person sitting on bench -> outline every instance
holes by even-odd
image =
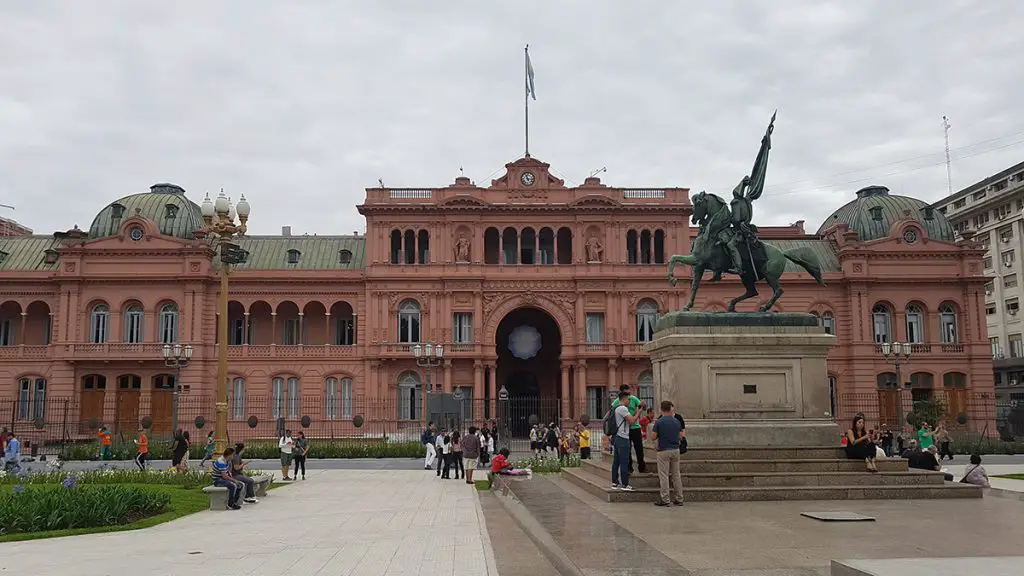
[[[512,464],[507,461],[510,454],[508,448],[502,448],[496,456],[491,460],[491,470],[494,474],[514,476],[532,476],[532,470],[528,468],[517,469],[512,467]]]
[[[232,479],[230,472],[230,465],[235,451],[230,446],[224,450],[222,456],[212,461],[211,474],[211,478],[213,486],[225,488],[228,490],[228,507],[233,510],[237,510],[241,508],[239,501],[244,492],[244,485]]]

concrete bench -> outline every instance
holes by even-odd
[[[252,477],[254,484],[254,492],[256,496],[261,498],[267,496],[267,490],[272,482],[272,477],[267,475],[268,476],[258,476]]]
[[[209,496],[209,510],[227,510],[229,493],[228,488],[210,485],[203,488],[202,491]]]

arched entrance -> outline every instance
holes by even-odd
[[[531,307],[521,307],[510,312],[499,322],[495,335],[497,361],[495,369],[495,384],[499,390],[504,387],[509,397],[505,403],[504,414],[499,409],[499,418],[506,420],[501,426],[508,429],[513,437],[525,437],[533,420],[557,421],[560,416],[561,377],[560,364],[562,337],[557,323],[546,311]]]

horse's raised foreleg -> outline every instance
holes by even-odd
[[[670,257],[668,264],[668,269],[667,274],[670,285],[675,286],[677,282],[677,279],[674,272],[674,269],[677,264],[682,264],[692,266],[696,265],[696,261],[692,255],[674,255]]]
[[[746,290],[745,293],[731,300],[728,305],[727,310],[729,312],[735,312],[736,305],[740,302],[757,296],[758,295],[755,284],[753,279],[747,275],[741,277]]]
[[[693,265],[693,275],[690,288],[690,295],[686,305],[681,309],[684,311],[690,311],[694,305],[696,296],[699,289],[702,277],[706,269],[701,265]]]
[[[770,311],[775,304],[782,295],[784,291],[781,286],[778,278],[769,274],[765,274],[764,278],[765,280],[773,290],[773,295],[765,304],[761,306],[760,311],[765,312]]]

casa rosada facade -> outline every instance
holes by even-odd
[[[291,235],[239,237],[235,242],[248,253],[244,263],[231,266],[228,313],[229,417],[235,435],[244,434],[253,415],[262,427],[280,417],[296,425],[307,415],[314,430],[351,434],[354,415],[394,430],[419,427],[429,377],[433,393],[455,393],[464,417],[478,421],[498,415],[502,387],[513,401],[549,402],[563,418],[601,417],[610,390],[625,382],[639,386],[640,396],[652,396],[651,366],[645,348],[660,313],[680,308],[688,296],[686,283],[668,286],[665,263],[672,254],[687,254],[697,230],[688,225],[691,212],[687,188],[614,188],[591,176],[579,187],[568,187],[537,159],[525,157],[506,165],[506,174],[482,188],[463,176],[447,187],[418,189],[370,188],[358,209],[366,218],[366,235],[336,236]],[[59,427],[62,434],[84,434],[101,421],[127,434],[149,415],[155,427],[169,428],[175,378],[183,385],[179,419],[192,428],[197,414],[212,423],[217,363],[217,327],[220,262],[202,228],[201,208],[174,184],[158,184],[103,206],[87,230],[0,239],[0,399],[0,421],[27,433]],[[955,414],[971,412],[968,426],[980,428],[975,412],[993,392],[992,360],[985,325],[981,247],[955,237],[946,217],[916,199],[891,195],[882,186],[862,189],[810,235],[802,225],[760,227],[761,237],[783,249],[809,245],[821,259],[825,287],[800,270],[787,271],[779,311],[813,313],[839,338],[828,359],[835,415],[842,420],[859,411],[875,419],[894,418],[896,370],[882,343],[908,342],[899,377],[911,387],[903,402],[942,394]],[[721,311],[743,289],[734,276],[702,287],[696,309]],[[164,343],[191,344],[191,361],[179,372],[164,365]],[[427,369],[413,357],[414,343],[443,345],[443,356]],[[271,217],[272,207],[256,207],[252,221]],[[741,310],[756,310],[756,299],[741,304]]]

